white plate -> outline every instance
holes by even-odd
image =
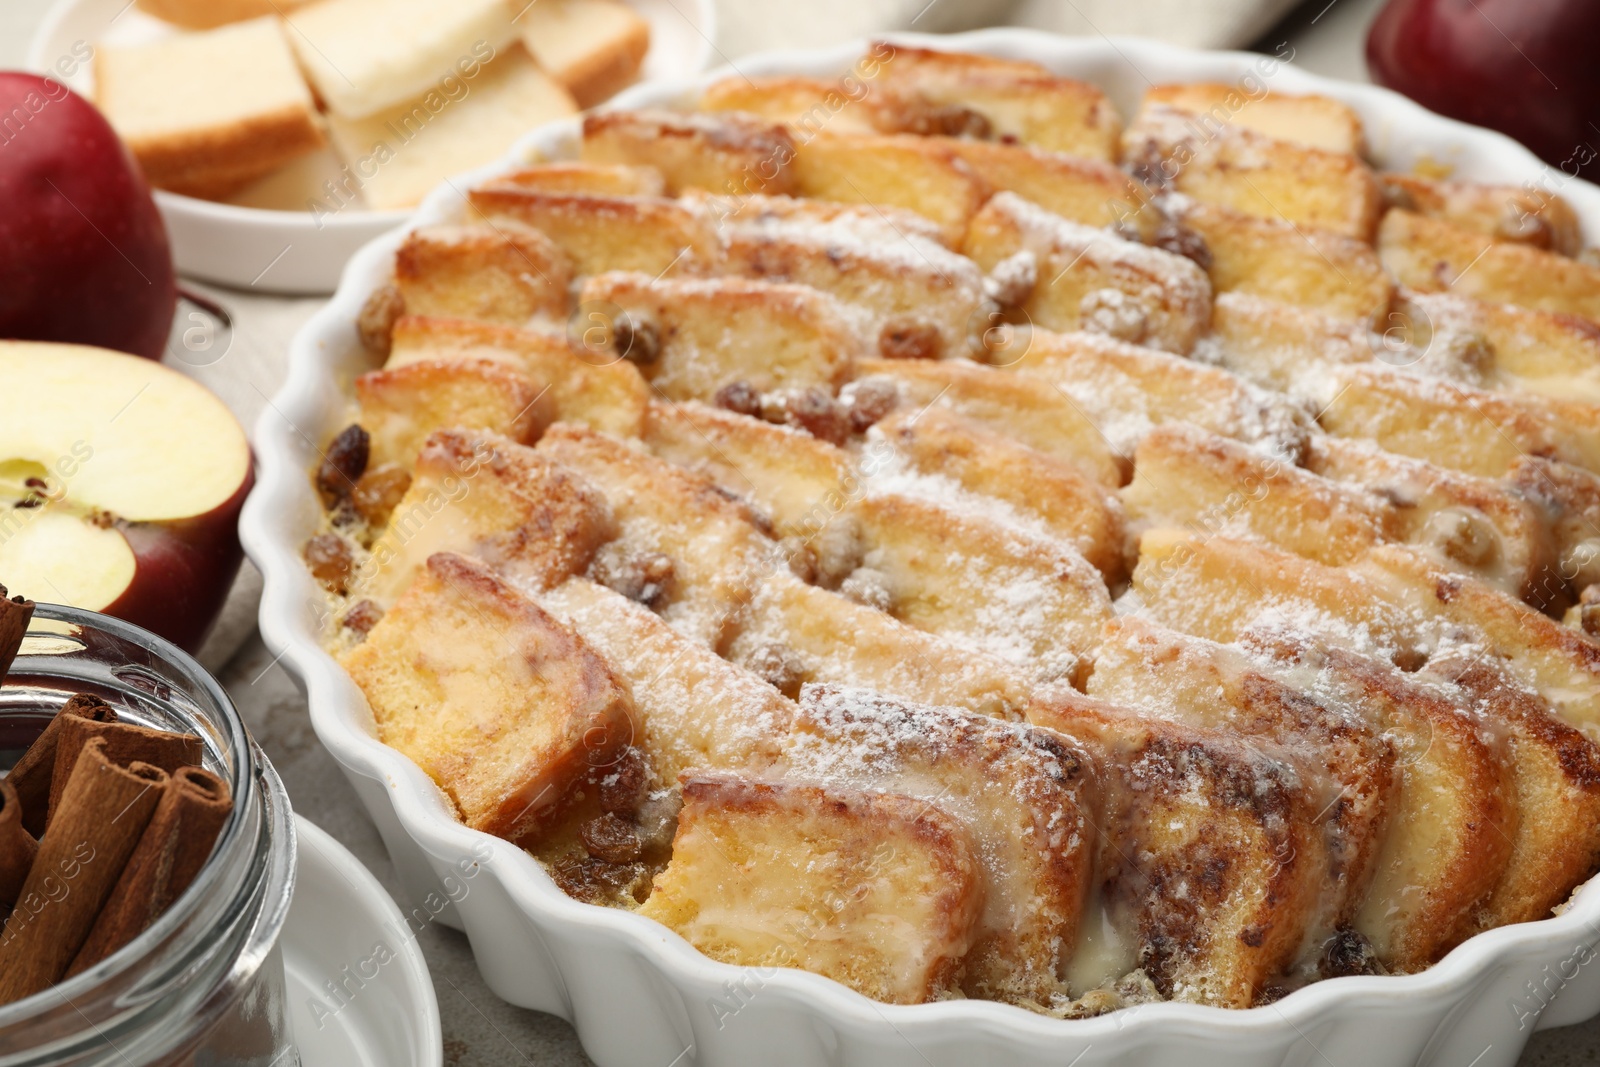
[[[231,203],[218,203],[157,190],[155,197],[169,231],[178,271],[206,281],[276,293],[324,294],[334,290],[349,256],[372,239],[405,221],[410,211],[372,211],[357,207],[315,216],[306,207],[305,188],[320,188],[323,179],[339,177],[339,161],[328,149],[288,167],[298,173],[270,177]],[[101,43],[129,44],[153,40],[179,31],[131,7],[131,0],[61,0],[41,25],[30,46],[27,65],[39,73],[53,73],[74,90],[93,99],[92,63],[82,61],[86,48]],[[713,0],[626,0],[650,23],[652,38],[643,73],[647,79],[682,79],[702,72],[713,59],[716,28]]]
[[[347,383],[370,363],[353,326],[367,294],[389,279],[398,231],[354,256],[338,292],[294,340],[287,382],[257,424],[258,483],[244,510],[241,537],[266,581],[260,616],[263,639],[306,684],[312,724],[373,815],[413,900],[443,896],[456,865],[476,853],[482,873],[439,920],[465,929],[485,981],[504,1000],[571,1020],[589,1056],[604,1067],[770,1063],[888,1067],[964,1067],[975,1062],[1035,1067],[1102,1067],[1183,1063],[1193,1067],[1406,1067],[1510,1067],[1534,1029],[1572,1024],[1600,1010],[1600,878],[1584,885],[1561,916],[1480,933],[1426,972],[1400,977],[1349,977],[1314,983],[1264,1007],[1232,1011],[1186,1003],[1155,1003],[1084,1020],[1061,1021],[1003,1004],[970,999],[908,1006],[877,1003],[825,978],[796,970],[733,967],[712,961],[669,930],[636,914],[589,906],[565,896],[528,853],[459,824],[443,794],[413,762],[379,742],[361,691],[318,642],[325,599],[299,557],[321,514],[308,473],[318,459],[313,442],[326,440],[347,420]],[[1127,115],[1153,80],[1236,82],[1252,74],[1281,92],[1324,93],[1353,106],[1365,124],[1373,157],[1380,166],[1404,171],[1424,156],[1452,165],[1460,177],[1543,185],[1569,199],[1591,244],[1600,238],[1600,188],[1561,175],[1500,134],[1442,118],[1387,90],[1313,76],[1254,54],[1197,52],[1138,39],[1064,38],[1030,31],[990,30],[954,36],[887,35],[892,42],[1029,60],[1102,86]],[[819,51],[774,53],[739,61],[746,75],[835,75],[849,69],[866,47],[859,40]],[[457,217],[465,189],[496,170],[490,166],[431,193],[416,215],[418,225]],[[723,70],[694,82],[636,87],[612,102],[619,107],[667,106],[690,98]],[[564,121],[531,134],[517,148],[558,156],[574,147],[576,124]]]
[[[280,943],[285,967],[290,1025],[303,1067],[442,1067],[442,1032],[434,990],[425,961],[397,906],[378,882],[348,850],[303,817],[297,817],[298,862],[296,890]]]

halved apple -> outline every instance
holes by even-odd
[[[253,480],[253,462],[244,430],[226,407],[201,385],[151,361],[93,347],[49,343],[0,341],[0,396],[9,400],[0,424],[0,584],[31,599],[103,611],[152,630],[191,652],[199,646],[221,609],[242,558],[236,519]]]

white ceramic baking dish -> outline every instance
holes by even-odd
[[[969,1000],[906,1007],[877,1004],[831,981],[800,971],[739,968],[711,961],[667,929],[636,915],[584,905],[565,896],[527,853],[458,824],[438,789],[412,762],[377,741],[364,697],[318,643],[322,597],[299,557],[319,518],[309,476],[319,445],[340,428],[349,378],[366,367],[353,324],[367,294],[386,279],[399,232],[372,242],[350,262],[336,296],[295,339],[289,378],[257,426],[258,484],[244,512],[244,544],[266,577],[260,624],[266,641],[306,686],[315,731],[346,771],[381,830],[415,905],[466,931],[487,984],[506,1001],[570,1019],[590,1056],[604,1067],[667,1067],[674,1064],[870,1064],[876,1067],[938,1067],[984,1063],[1086,1067],[1185,1062],[1195,1067],[1291,1064],[1500,1066],[1513,1064],[1533,1029],[1574,1023],[1600,1011],[1600,885],[1587,884],[1560,917],[1477,935],[1423,974],[1344,978],[1316,983],[1266,1007],[1235,1011],[1164,1002],[1083,1021],[1059,1021],[996,1003]],[[1589,242],[1600,238],[1600,189],[1560,175],[1502,136],[1441,118],[1388,91],[1318,78],[1256,54],[1191,52],[1141,40],[1069,39],[1023,31],[994,30],[941,38],[907,35],[891,38],[910,44],[1033,60],[1104,87],[1127,116],[1150,82],[1260,79],[1277,91],[1325,93],[1351,104],[1364,118],[1374,159],[1387,168],[1406,169],[1424,154],[1465,176],[1557,188],[1581,214]],[[847,71],[866,46],[855,42],[818,52],[770,54],[739,63],[743,74],[831,74]],[[452,217],[469,185],[500,168],[485,168],[436,190],[413,220],[418,224]],[[613,102],[616,107],[672,104],[690,97],[717,74],[698,82],[641,86]],[[513,153],[559,156],[572,149],[576,126],[569,123],[535,131]]]

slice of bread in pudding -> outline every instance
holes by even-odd
[[[454,552],[482,561],[523,589],[548,587],[586,570],[598,548],[616,532],[602,496],[584,480],[521,444],[498,435],[451,429],[432,433],[418,454],[410,486],[393,511],[387,528],[374,544],[354,593],[384,607],[401,595],[436,552]]]
[[[549,193],[584,193],[607,196],[664,197],[666,188],[664,176],[653,167],[576,161],[547,161],[498,174],[481,187],[509,187]]]
[[[1375,321],[1388,309],[1395,286],[1370,243],[1333,232],[1298,227],[1282,219],[1259,217],[1213,203],[1192,202],[1167,206],[1179,223],[1203,239],[1211,261],[1207,271],[1217,293],[1238,292],[1317,310],[1342,318]]]
[[[573,346],[567,336],[460,319],[406,316],[395,322],[386,370],[396,370],[416,363],[484,360],[500,364],[548,390],[541,403],[548,402],[553,421],[576,422],[619,437],[637,437],[640,433],[650,389],[630,362],[614,360],[609,353]]]
[[[797,147],[784,127],[736,113],[715,114],[662,110],[609,110],[584,116],[580,156],[584,162],[652,167],[663,175],[667,194],[675,196],[690,188],[734,196],[792,193],[795,185],[793,167]]]
[[[501,0],[319,0],[294,12],[291,38],[308,77],[332,114],[347,120],[361,120],[445,86],[444,78],[452,76],[472,82],[481,75],[480,66],[506,54],[516,37],[511,8]],[[451,174],[470,164],[458,159],[440,162]]]
[[[802,690],[799,715],[784,762],[791,777],[817,779],[837,787],[882,790],[916,797],[951,814],[970,834],[981,873],[983,903],[972,946],[960,964],[959,985],[968,995],[1045,1005],[1062,990],[1061,976],[1071,956],[1092,875],[1096,843],[1091,807],[1096,799],[1092,772],[1086,757],[1056,734],[1017,723],[1004,723],[951,708],[914,704],[861,688],[811,684]]]
[[[959,962],[971,946],[983,904],[983,879],[977,847],[962,824],[937,804],[903,794],[709,772],[686,774],[672,860],[639,913],[666,925],[714,960],[752,967],[797,967],[831,978],[864,995],[887,1003],[923,1003],[950,991]]]
[[[579,303],[585,313],[599,315],[606,348],[633,363],[660,394],[670,400],[711,400],[721,387],[741,381],[761,392],[818,385],[832,392],[849,377],[860,342],[841,305],[831,297],[805,286],[727,278],[679,280],[653,278],[641,273],[610,272],[589,278],[582,286]]]
[[[413,208],[428,193],[455,174],[499,160],[520,135],[531,129],[577,113],[572,97],[542,71],[524,49],[513,44],[503,47],[472,76],[457,79],[449,66],[459,53],[453,52],[439,69],[431,72],[416,98],[407,96],[375,113],[361,117],[331,112],[328,122],[333,142],[350,169],[361,177],[361,194],[371,209]],[[382,9],[371,16],[380,22],[391,23],[402,16],[377,2]],[[318,7],[349,0],[321,0]],[[429,88],[440,75],[450,76]]]
[[[1195,116],[1195,122],[1204,131],[1215,131],[1226,125],[1234,125],[1274,139],[1292,142],[1311,148],[1348,155],[1361,155],[1364,137],[1361,119],[1351,107],[1326,96],[1269,91],[1263,86],[1241,83],[1196,82],[1192,83],[1154,85],[1145,92],[1143,106],[1175,109]]]
[[[1014,304],[1035,326],[1060,331],[1102,327],[1115,332],[1122,339],[1181,354],[1188,353],[1211,319],[1211,287],[1204,270],[1185,257],[1118,237],[1107,230],[1068,221],[1012,193],[997,193],[973,218],[962,249],[986,271],[993,272],[1005,261],[1031,263],[1033,282]]]
[[[1297,227],[1327,231],[1370,243],[1383,209],[1382,194],[1373,172],[1354,155],[1315,148],[1261,134],[1240,123],[1207,123],[1203,117],[1147,100],[1145,106],[1123,136],[1123,154],[1135,174],[1151,184],[1167,186],[1198,201],[1219,204],[1253,216],[1282,220]]]
[[[1390,204],[1489,236],[1497,241],[1524,244],[1573,257],[1582,249],[1581,223],[1565,198],[1530,187],[1430,178],[1388,172],[1379,176]]]
[[[566,327],[572,269],[563,252],[539,231],[506,219],[493,224],[443,224],[421,228],[410,233],[395,254],[395,281],[408,315],[470,319],[521,327],[538,321]]]
[[[203,32],[178,35],[140,45],[100,45],[95,54],[95,102],[134,156],[151,186],[208,199],[223,199],[254,180],[322,146],[324,137],[311,92],[300,75],[279,18],[264,17]]]
[[[606,766],[632,735],[632,703],[627,688],[579,637],[496,576],[485,565],[448,553],[435,554],[402,597],[341,662],[365,694],[381,740],[416,762],[449,795],[467,826],[516,842],[531,842],[550,828],[595,768]]]
[[[798,76],[739,76],[720,79],[707,87],[696,105],[703,111],[749,113],[790,127],[793,134],[802,139],[814,137],[825,128],[837,133],[869,134],[892,131],[894,123],[885,112],[887,100],[868,91],[861,81]]]
[[[688,202],[658,197],[606,195],[591,193],[551,192],[509,184],[490,183],[469,191],[469,203],[474,213],[490,219],[511,218],[542,231],[567,253],[577,275],[590,275],[608,271],[640,271],[655,277],[705,274],[721,262],[720,242],[709,218]]]
[[[468,360],[426,360],[363,374],[355,381],[360,423],[370,434],[370,462],[373,467],[393,463],[410,470],[425,440],[438,429],[456,428],[494,432],[526,445],[535,440],[552,419],[553,412],[547,398],[548,389],[500,362],[472,358]]]
[[[796,145],[793,167],[793,191],[802,196],[850,204],[890,207],[911,211],[937,224],[945,243],[958,247],[970,221],[990,191],[980,176],[949,148],[927,138],[834,133],[829,131]]]
[[[541,68],[570,92],[581,108],[591,108],[637,80],[650,45],[650,24],[627,4],[616,0],[540,0],[520,8],[513,19],[525,47],[531,52]]]

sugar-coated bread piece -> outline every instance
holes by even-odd
[[[627,688],[580,638],[481,564],[443,552],[432,557],[411,587],[341,662],[363,692],[377,724],[378,738],[414,761],[449,795],[467,826],[516,842],[531,842],[548,830],[595,770],[613,762],[615,750],[633,735],[632,704]]]
[[[1132,587],[1146,616],[1176,630],[1224,643],[1237,641],[1245,632],[1272,624],[1309,629],[1334,645],[1411,666],[1422,657],[1425,643],[1413,614],[1381,597],[1381,588],[1360,572],[1332,567],[1263,544],[1173,528],[1157,528],[1142,534]]]
[[[1313,426],[1302,408],[1280,395],[1256,388],[1228,371],[1153,349],[1121,342],[1097,333],[1077,332],[1064,334],[1034,329],[1023,356],[1008,368],[1016,377],[1049,382],[1089,417],[1109,442],[1123,454],[1131,457],[1139,439],[1149,428],[1169,422],[1188,422],[1222,436],[1237,439],[1292,465],[1301,453]]]
[[[716,114],[663,110],[612,110],[585,115],[580,152],[584,162],[653,167],[663,175],[668,196],[693,188],[731,196],[791,193],[794,189],[793,161],[797,147],[785,128],[738,112]]]
[[[739,612],[751,597],[751,585],[777,564],[775,544],[762,533],[745,507],[723,495],[712,481],[669,464],[634,445],[585,428],[563,423],[551,427],[537,447],[542,455],[582,475],[603,493],[619,530],[617,539],[602,549],[590,571],[593,578],[653,608],[684,633],[718,649],[736,624]]]
[[[911,625],[1001,658],[1039,684],[1070,682],[1079,676],[1097,639],[1101,620],[1111,617],[1111,599],[1100,574],[1067,543],[1009,524],[986,509],[907,493],[873,491],[869,482],[869,492],[849,509],[862,535],[862,566],[845,579],[840,590]]]
[[[636,731],[630,742],[644,754],[652,773],[651,788],[671,789],[686,770],[769,769],[777,764],[798,712],[795,704],[758,676],[725,660],[709,647],[683,634],[646,606],[585,578],[576,577],[538,596],[539,604],[578,633],[629,686],[634,702]]]
[[[311,93],[298,70],[280,21],[275,17],[265,17],[204,32],[178,35],[140,45],[98,47],[95,57],[95,100],[154,187],[210,199],[222,199],[265,174],[322,146],[324,138]]]
[[[831,219],[789,211],[791,200],[758,197],[746,199],[722,219],[726,272],[760,280],[804,284],[834,295],[862,322],[861,331],[885,358],[955,358],[972,353],[975,328],[989,325],[983,312],[984,278],[977,265],[921,232],[903,227],[899,220],[843,214]],[[720,215],[723,203],[713,199],[710,210]]]
[[[1182,225],[1201,237],[1209,254],[1208,274],[1217,293],[1235,291],[1312,309],[1348,319],[1375,320],[1388,309],[1395,285],[1372,247],[1366,242],[1327,231],[1299,227],[1280,219],[1255,216],[1218,204],[1194,202],[1168,203],[1167,208]]]
[[[1254,740],[1294,765],[1321,803],[1318,819],[1330,860],[1321,911],[1312,924],[1313,937],[1325,938],[1352,919],[1365,896],[1399,786],[1396,750],[1379,723],[1369,722],[1327,694],[1310,692],[1272,675],[1236,648],[1166,629],[1135,615],[1106,622],[1085,689],[1090,696],[1138,708],[1147,714],[1206,729],[1223,730]],[[1319,950],[1314,941],[1306,946],[1313,954]]]
[[[791,696],[806,682],[860,685],[907,700],[956,707],[997,718],[1019,718],[1035,700],[1028,677],[1007,662],[914,627],[832,591],[809,585],[784,570],[777,570],[763,580],[739,620],[739,629],[724,651],[730,660],[754,671]]]
[[[1586,587],[1600,581],[1600,476],[1572,465],[1541,457],[1523,456],[1513,464],[1508,479],[1512,487],[1539,509],[1554,541],[1556,563],[1540,587],[1543,598],[1529,598],[1531,602],[1560,604],[1567,593],[1576,598]]]
[[[1560,398],[1600,402],[1600,325],[1574,315],[1481,301],[1451,293],[1421,293],[1401,291],[1392,321],[1406,329],[1414,346],[1426,348],[1431,356],[1436,350],[1456,350],[1481,363],[1487,358],[1484,376],[1496,385]]]
[[[1568,201],[1555,194],[1520,186],[1427,178],[1415,175],[1381,174],[1379,178],[1389,202],[1394,206],[1447,221],[1492,237],[1495,241],[1525,244],[1572,257],[1582,249],[1582,226]]]
[[[1453,684],[1483,721],[1507,736],[1513,757],[1513,784],[1520,814],[1506,871],[1488,895],[1450,931],[1455,942],[1497,926],[1546,918],[1570,897],[1565,887],[1578,884],[1600,870],[1600,750],[1593,741],[1594,731],[1581,732],[1551,713],[1550,705],[1524,684],[1493,655],[1471,647],[1461,647],[1433,658],[1421,674]]]
[[[505,186],[552,193],[587,193],[612,196],[664,196],[666,189],[664,176],[654,167],[634,165],[596,163],[576,161],[550,161],[505,172],[484,183],[484,187]]]
[[[712,773],[686,776],[673,856],[639,913],[665,924],[714,960],[750,967],[796,967],[823,975],[878,1001],[902,1004],[924,1003],[951,989],[955,972],[972,944],[983,905],[983,880],[976,847],[962,824],[937,804],[902,794]]]
[[[510,218],[541,230],[566,252],[579,276],[612,271],[641,271],[657,277],[690,276],[712,272],[721,260],[721,247],[712,220],[690,203],[659,197],[551,192],[493,183],[471,190],[468,201],[475,213],[492,220]]]
[[[825,129],[838,133],[867,134],[892,131],[894,120],[884,113],[888,104],[880,95],[872,92],[858,79],[845,80],[794,76],[766,76],[748,77],[737,75],[713,83],[702,93],[697,106],[704,111],[736,111],[749,113],[790,126],[797,136],[807,140]]]
[[[619,437],[639,437],[650,390],[631,363],[600,358],[595,352],[575,347],[565,333],[549,333],[461,319],[408,316],[400,318],[393,327],[391,353],[384,369],[395,370],[418,362],[487,361],[501,364],[547,390],[539,404],[549,406],[551,421],[576,422]]]
[[[836,685],[807,685],[802,692],[798,717],[785,762],[791,776],[818,779],[841,787],[868,788],[916,796],[950,813],[971,835],[983,877],[983,911],[958,977],[966,994],[1018,1003],[1048,1003],[1063,992],[1061,975],[1072,954],[1091,881],[1096,842],[1093,773],[1086,757],[1056,734],[1020,724],[999,722],[952,708],[919,705],[865,689]]]
[[[1369,441],[1318,435],[1311,439],[1304,460],[1305,469],[1394,502],[1391,520],[1398,539],[1430,554],[1447,569],[1472,575],[1540,607],[1566,604],[1570,594],[1558,571],[1557,540],[1537,489],[1519,488],[1511,481],[1474,476],[1381,449]]]
[[[1503,477],[1522,456],[1531,455],[1561,460],[1593,470],[1600,462],[1594,433],[1596,406],[1528,395],[1488,392],[1445,381],[1406,374],[1380,364],[1344,368],[1330,376],[1329,401],[1318,417],[1323,429],[1338,436],[1370,439],[1384,449],[1475,475]]]
[[[904,115],[897,125],[918,132],[967,132],[994,139],[1014,138],[1022,143],[1085,158],[1116,162],[1121,119],[1105,94],[1095,85],[1055,75],[1043,66],[1029,62],[931,50],[878,41],[869,53],[876,61],[864,66],[872,92],[887,90]]]
[[[1600,266],[1527,245],[1495,241],[1494,237],[1447,221],[1396,208],[1385,214],[1377,240],[1384,265],[1402,285],[1424,292],[1447,291],[1491,303],[1513,304],[1525,308],[1567,314],[1600,323]]]
[[[506,436],[519,443],[532,443],[550,422],[554,413],[542,388],[526,376],[495,360],[426,360],[364,374],[356,378],[355,391],[359,407],[359,421],[370,436],[370,465],[396,464],[409,470],[426,439],[436,430],[455,428],[488,431]]]
[[[541,0],[521,8],[514,19],[523,43],[542,68],[567,89],[582,108],[590,108],[613,95],[637,79],[650,45],[650,25],[627,4],[611,0]]]
[[[1346,104],[1321,95],[1280,93],[1259,85],[1201,82],[1181,84],[1159,84],[1145,91],[1144,108],[1161,106],[1193,114],[1203,130],[1217,130],[1226,125],[1236,125],[1274,139],[1289,141],[1330,152],[1358,155],[1363,151],[1363,127],[1358,114]]]
[[[1272,629],[1245,635],[1246,646],[1275,660],[1277,675],[1303,691],[1345,708],[1384,733],[1396,746],[1399,781],[1370,883],[1350,923],[1380,965],[1392,972],[1409,973],[1425,968],[1460,941],[1460,927],[1511,874],[1517,836],[1527,817],[1520,807],[1516,776],[1524,754],[1509,743],[1501,730],[1488,728],[1474,701],[1456,687],[1326,644],[1306,629]]]
[[[706,213],[720,230],[725,226],[778,227],[788,230],[800,227],[831,225],[851,232],[857,240],[886,242],[908,236],[939,244],[944,240],[943,231],[935,221],[904,207],[874,203],[848,203],[793,196],[714,196],[692,189],[680,199]],[[918,241],[917,250],[926,247]]]
[[[1289,764],[1236,737],[1147,716],[1127,708],[1069,693],[1030,709],[1028,721],[1070,737],[1096,760],[1102,797],[1098,867],[1101,922],[1083,924],[1096,935],[1081,943],[1066,972],[1074,993],[1107,986],[1135,967],[1142,967],[1161,995],[1170,999],[1245,1008],[1292,967],[1317,914],[1329,864],[1318,821],[1320,807]]]
[[[1160,221],[1159,213],[1150,205],[1151,190],[1111,163],[1077,157],[1030,146],[959,138],[939,138],[994,190],[1012,192],[1065,219],[1096,227],[1122,222],[1146,238],[1153,235]]]
[[[585,570],[599,547],[616,533],[603,497],[581,477],[512,440],[492,434],[450,429],[432,433],[418,454],[410,486],[393,511],[387,528],[374,544],[352,594],[386,606],[403,593],[434,553],[449,552],[477,559],[523,589],[549,587]]]
[[[605,348],[615,357],[633,362],[661,395],[671,400],[710,399],[724,386],[741,381],[761,392],[815,386],[833,390],[850,376],[861,342],[842,305],[829,296],[805,286],[722,277],[707,279],[663,279],[636,272],[609,272],[591,277],[581,285],[580,310],[598,313]]]
[[[1371,170],[1354,155],[1308,147],[1257,133],[1243,125],[1227,124],[1210,129],[1199,115],[1148,103],[1123,136],[1123,152],[1135,175],[1153,187],[1171,189],[1203,202],[1217,203],[1252,216],[1283,220],[1300,227],[1324,230],[1370,243],[1383,210],[1382,194]]]
[[[936,223],[946,244],[958,247],[972,217],[989,193],[988,184],[951,149],[931,139],[912,136],[851,135],[828,132],[797,144],[792,169],[794,190],[798,195],[850,204],[884,205],[911,211]]]
[[[1072,463],[1029,446],[942,407],[905,407],[878,423],[870,433],[881,436],[893,450],[893,456],[915,472],[931,477],[942,493],[952,492],[951,482],[966,492],[965,500],[1030,525],[1038,524],[1044,531],[1071,544],[1112,583],[1124,576],[1124,515],[1116,496]]]
[[[568,317],[571,268],[564,253],[540,232],[507,219],[494,224],[437,224],[411,232],[395,253],[395,282],[409,315],[481,320],[521,327],[538,320],[564,328]]]
[[[1060,389],[1040,389],[1032,380],[966,361],[932,361],[870,360],[858,364],[858,380],[879,379],[894,385],[900,406],[912,412],[935,406],[948,410],[991,431],[1069,463],[1102,486],[1114,488],[1123,482],[1122,463],[1105,437],[1074,400]]]
[[[304,5],[309,0],[209,0],[137,0],[136,8],[145,13],[187,29],[198,30],[210,29],[227,24],[272,15],[285,15]]]
[[[1286,392],[1294,396],[1326,399],[1328,375],[1332,367],[1371,361],[1376,358],[1374,340],[1365,323],[1318,310],[1236,290],[1217,293],[1213,306],[1212,331],[1202,344],[1213,361],[1261,387]]]
[[[575,114],[577,107],[568,93],[543,73],[520,46],[508,45],[477,66],[473,74],[446,72],[450,76],[430,89],[431,82],[375,114],[355,119],[334,112],[327,117],[334,144],[352,170],[361,176],[361,192],[369,207],[380,209],[410,208],[451,175],[498,160],[521,135],[539,126]],[[397,17],[386,10],[376,17],[387,24]],[[348,0],[321,0],[325,3],[342,3]]]
[[[1374,544],[1396,538],[1400,532],[1400,509],[1376,494],[1354,485],[1334,481],[1181,421],[1157,426],[1140,439],[1134,458],[1135,476],[1120,494],[1135,530],[1156,526],[1188,528],[1237,537],[1254,537],[1335,567],[1348,563]]]
[[[1205,272],[1188,258],[1118,237],[1107,230],[1068,221],[1010,192],[996,193],[972,219],[962,250],[992,275],[1026,277],[1000,302],[1021,311],[1033,325],[1053,330],[1099,329],[1124,340],[1182,354],[1187,353],[1208,326],[1211,315],[1211,287]]]
[[[474,94],[481,91],[482,66],[506,52],[516,37],[511,8],[502,0],[318,0],[294,12],[292,40],[309,79],[332,114],[347,121],[365,119],[430,92],[442,94],[465,82]],[[456,161],[451,172],[472,164]]]
[[[778,537],[814,538],[832,518],[851,487],[857,484],[848,452],[802,431],[691,401],[682,403],[653,402],[647,412],[643,440],[660,458],[709,478],[725,492],[742,499],[761,512]]]

